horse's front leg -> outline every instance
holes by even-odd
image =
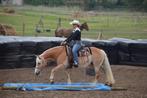
[[[67,83],[70,84],[71,84],[71,73],[70,75],[71,70],[70,69],[66,69],[67,79]]]
[[[98,71],[95,75],[94,83],[97,83],[99,78],[99,76]]]
[[[63,64],[60,64],[58,65],[54,68],[51,70],[50,79],[50,83],[52,83],[53,85],[54,81],[54,76],[56,71],[63,67]]]
[[[99,68],[96,68],[95,66],[95,76],[94,83],[97,83],[100,76],[99,73]]]

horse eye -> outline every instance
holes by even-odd
[[[39,65],[42,63],[38,62],[38,66]]]

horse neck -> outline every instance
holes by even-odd
[[[57,58],[60,54],[61,53],[62,53],[64,47],[62,46],[56,46],[58,47],[51,48],[43,52],[40,56],[41,58],[42,56],[45,60],[50,59],[57,59]]]

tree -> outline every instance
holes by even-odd
[[[64,5],[64,0],[24,0],[25,5],[26,4],[33,5],[39,5],[52,6],[60,6]]]
[[[84,3],[84,10],[93,10],[96,6],[96,0],[85,0]]]
[[[129,8],[137,10],[143,10],[147,9],[146,7],[147,5],[147,0],[126,0],[126,4],[127,4]]]
[[[147,11],[147,0],[144,0],[142,4],[144,11]]]

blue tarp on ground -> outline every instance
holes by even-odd
[[[52,84],[48,83],[5,83],[1,85],[4,87],[11,87],[9,88],[13,87],[17,89],[17,90],[30,91],[53,91],[57,90],[72,91],[88,91],[93,90],[91,91],[95,90],[106,91],[110,91],[111,89],[112,88],[104,84],[100,83],[73,83],[69,84],[65,83],[56,83]]]

